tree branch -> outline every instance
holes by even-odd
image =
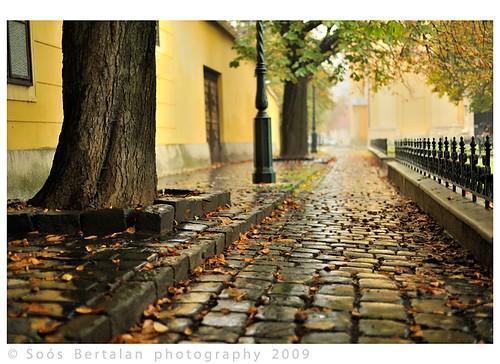
[[[314,29],[323,23],[321,22],[323,21],[309,21],[304,23],[303,34],[305,34]]]
[[[328,35],[324,37],[319,45],[319,48],[321,53],[325,53],[331,50],[333,51],[337,46],[339,41],[338,33],[336,31],[334,34]]]

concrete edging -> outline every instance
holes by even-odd
[[[368,150],[376,156],[379,161],[383,163],[389,161],[394,160],[394,157],[391,157],[387,155],[381,151],[377,149],[372,147],[368,147]]]
[[[379,156],[371,148],[370,150],[387,169],[387,175],[389,179],[401,192],[419,205],[424,211],[430,215],[454,238],[475,257],[479,264],[491,271],[493,270],[493,212],[471,201],[465,199],[459,194],[450,190],[432,179],[413,170],[392,158],[380,160]]]

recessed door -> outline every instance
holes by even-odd
[[[222,162],[222,151],[220,139],[220,118],[219,105],[218,84],[219,74],[209,69],[205,68],[204,73],[205,106],[207,143],[209,144],[210,154],[212,164]]]

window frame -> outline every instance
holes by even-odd
[[[26,78],[19,76],[13,75],[11,69],[11,55],[9,38],[9,34],[8,23],[7,26],[7,83],[10,84],[25,86],[33,86],[33,71],[32,66],[31,43],[30,21],[9,20],[8,22],[15,22],[24,23],[26,30],[26,50],[27,58],[28,72],[29,76]]]

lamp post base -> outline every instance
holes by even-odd
[[[276,179],[275,173],[272,164],[272,154],[271,131],[271,118],[264,112],[259,112],[254,122],[254,165],[255,167],[253,175],[253,183],[274,183]]]
[[[311,153],[317,153],[317,133],[315,132],[313,132],[311,138]]]
[[[255,171],[252,176],[253,178],[253,183],[257,184],[258,183],[275,183],[276,179],[275,173],[272,169],[271,171]]]

